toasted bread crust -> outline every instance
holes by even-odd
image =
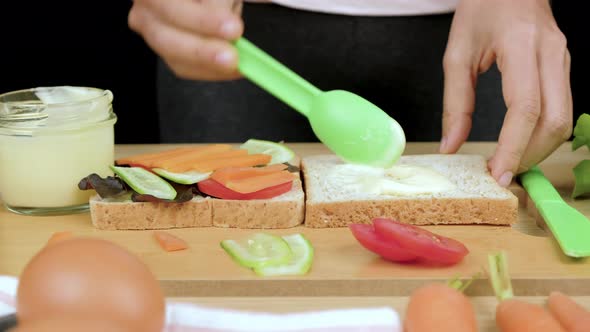
[[[208,200],[201,197],[196,197],[191,201],[184,203],[162,203],[140,202],[111,202],[103,201],[99,196],[93,196],[90,201],[90,208],[92,223],[96,228],[106,230],[137,230],[178,228],[189,227],[207,227],[212,226],[211,217],[212,212]]]
[[[92,223],[96,228],[106,230],[143,230],[196,227],[231,227],[249,229],[275,229],[295,227],[303,223],[304,215],[304,195],[300,180],[295,180],[291,191],[275,198],[259,200],[228,200],[197,197],[187,203],[112,202],[107,202],[96,196],[90,199],[90,208]]]
[[[251,200],[245,201],[233,200],[211,199],[210,204],[212,208],[212,220],[213,226],[227,228],[262,229],[279,229],[295,227],[302,224],[304,220],[305,205],[304,194],[300,180],[294,180],[291,192],[286,194],[292,196],[287,199],[281,199],[280,196],[275,199],[267,200]]]
[[[305,226],[312,228],[345,227],[352,223],[370,223],[373,218],[384,217],[416,225],[457,224],[482,224],[505,225],[511,224],[517,220],[518,206],[517,197],[505,200],[469,199],[411,199],[368,201],[321,203],[308,203],[306,207]]]

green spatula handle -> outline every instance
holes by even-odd
[[[246,39],[242,37],[235,42],[235,46],[238,52],[239,60],[238,68],[241,74],[262,88],[304,115],[307,116],[314,97],[323,92],[274,59],[269,55],[257,47]]]
[[[545,176],[541,170],[538,166],[534,166],[528,171],[524,173],[519,176],[522,184],[533,201],[537,204],[544,201],[564,201],[559,193]]]

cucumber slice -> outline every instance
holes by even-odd
[[[270,265],[281,264],[289,262],[292,256],[291,248],[283,238],[265,233],[256,233],[251,236],[243,240],[225,240],[221,242],[221,246],[236,262],[245,267],[252,268],[259,268]]]
[[[169,199],[171,200],[175,198],[177,194],[176,190],[167,182],[158,176],[141,167],[120,167],[111,165],[110,167],[113,171],[117,175],[134,190],[140,194],[146,194],[163,199]]]
[[[239,148],[247,150],[251,154],[264,154],[272,156],[271,160],[268,165],[290,162],[289,161],[294,158],[295,154],[294,152],[283,144],[270,141],[261,140],[255,139],[250,139],[242,144]]]
[[[182,173],[176,173],[168,171],[164,169],[159,168],[155,168],[151,170],[160,176],[176,183],[189,185],[197,183],[206,179],[210,176],[211,172],[207,172],[205,173],[194,171]]]
[[[314,249],[310,242],[301,234],[293,234],[291,235],[283,236],[283,238],[287,243],[293,253],[291,260],[285,264],[264,266],[264,267],[254,269],[255,273],[262,276],[300,275],[306,274],[310,269],[312,265],[314,254]]]

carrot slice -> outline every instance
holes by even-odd
[[[262,167],[232,167],[222,168],[215,171],[210,177],[211,178],[224,185],[226,185],[230,181],[243,179],[251,177],[263,175],[282,171],[288,168],[288,166],[283,164],[275,164],[271,165]]]
[[[229,167],[247,167],[254,166],[265,165],[269,163],[272,157],[270,155],[260,154],[252,154],[248,155],[240,156],[237,157],[219,158],[195,162],[189,169],[200,172],[208,172],[217,170],[222,168]]]
[[[71,231],[63,231],[59,232],[56,232],[51,235],[46,244],[46,246],[52,245],[68,238],[72,237],[73,235]]]
[[[214,152],[202,154],[195,154],[180,156],[166,160],[163,160],[157,163],[156,162],[157,167],[169,170],[175,172],[181,172],[189,170],[196,164],[203,161],[217,159],[238,157],[248,155],[248,152],[245,150],[228,150],[230,151]]]
[[[169,233],[162,231],[154,231],[153,233],[160,246],[165,250],[169,252],[171,251],[175,251],[187,249],[188,247],[187,243],[183,240]]]
[[[207,148],[208,144],[204,146],[198,146],[182,147],[158,152],[141,154],[128,156],[123,158],[117,159],[117,164],[142,163],[157,160],[163,159],[174,156],[178,155],[194,153]],[[228,145],[229,149],[231,147]]]
[[[213,144],[204,146],[197,150],[194,150],[182,153],[165,156],[161,158],[151,159],[147,161],[149,166],[153,168],[158,167],[163,168],[163,163],[169,162],[172,163],[176,162],[178,160],[182,161],[182,160],[194,158],[201,158],[205,156],[209,156],[228,151],[229,151],[233,148],[229,145],[225,144]]]
[[[225,184],[226,187],[237,192],[242,193],[250,193],[289,182],[294,180],[294,174],[287,171],[276,172],[235,180],[231,180]]]
[[[152,168],[157,166],[160,161],[181,158],[187,158],[187,156],[192,156],[207,155],[224,151],[227,151],[232,149],[231,145],[227,144],[212,144],[208,145],[188,147],[184,147],[160,152],[148,154],[137,155],[124,158],[117,160],[117,164],[132,164],[141,165]]]

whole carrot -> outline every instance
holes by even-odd
[[[429,331],[448,332],[473,332],[477,331],[477,324],[473,307],[469,299],[461,292],[467,287],[460,284],[452,283],[448,285],[435,283],[420,287],[412,293],[407,309],[404,325],[404,332],[425,332]]]
[[[557,319],[564,329],[570,332],[585,332],[590,331],[590,312],[574,301],[571,298],[564,294],[559,292],[552,292],[548,298],[547,305],[552,315]]]
[[[496,311],[496,322],[499,329],[503,332],[567,332],[551,314],[541,306],[537,305],[513,298],[504,300],[498,304]]]
[[[490,280],[495,293],[500,303],[496,306],[496,323],[501,332],[566,332],[555,318],[546,310],[543,307],[514,298],[507,267],[507,261],[504,252],[498,254],[489,256],[490,274]]]

